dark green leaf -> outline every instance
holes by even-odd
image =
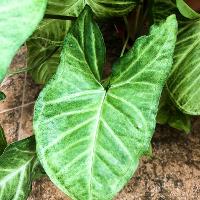
[[[0,199],[3,200],[25,200],[27,199],[31,189],[32,179],[32,175],[35,169],[39,163],[36,156],[35,147],[35,140],[33,136],[31,137],[26,139],[12,144],[7,147],[4,152],[0,157]]]
[[[200,18],[200,14],[193,10],[185,1],[186,0],[176,0],[177,7],[182,15],[187,18],[190,19],[195,19]]]
[[[78,16],[87,4],[92,8],[95,14],[99,17],[121,16],[125,15],[131,11],[135,7],[138,0],[85,0],[62,0],[64,1],[56,0],[50,0],[48,1],[47,14],[48,14],[72,16]]]
[[[5,138],[4,132],[2,127],[0,125],[0,156],[2,154],[7,145],[6,136]]]
[[[179,29],[174,58],[174,63],[173,68],[169,77],[167,84],[167,88],[171,97],[181,111],[187,114],[194,115],[199,115],[200,113],[200,63],[200,20],[189,20],[184,18],[177,14],[178,18],[179,25]],[[155,0],[155,9],[154,7],[155,20],[158,21],[165,18],[168,15],[174,13],[178,13],[178,9],[176,7],[175,0],[171,0],[167,1],[163,0]]]
[[[42,18],[45,11],[47,0],[21,0],[19,3],[19,0],[1,0],[0,3],[0,60],[0,81],[2,81],[11,62],[15,54],[20,47],[33,32],[38,24]]]
[[[6,95],[2,92],[0,90],[0,101],[4,100],[6,97]]]
[[[37,164],[36,164],[34,169],[32,173],[32,181],[35,181],[40,179],[46,176],[46,174],[44,170],[38,160]]]
[[[149,36],[145,36],[140,38],[129,52],[114,64],[114,70],[110,82],[106,90],[100,83],[102,69],[105,57],[103,40],[100,32],[96,24],[93,20],[90,10],[86,8],[75,23],[67,35],[62,53],[61,63],[54,78],[47,85],[40,95],[35,106],[34,123],[34,128],[36,136],[39,158],[46,172],[51,179],[59,188],[73,199],[77,199],[86,200],[90,199],[101,200],[108,200],[113,198],[122,188],[132,176],[137,168],[140,157],[149,152],[150,142],[154,131],[159,100],[162,89],[171,67],[176,38],[177,26],[175,16],[168,17],[167,21],[159,26],[153,26]]]
[[[41,84],[45,84],[52,76],[55,73],[60,62],[60,54],[64,38],[71,24],[71,21],[57,20],[46,19],[42,21],[37,29],[30,39],[29,39],[27,43],[28,51],[28,68],[33,70],[29,71],[30,72],[32,76],[36,83]]]

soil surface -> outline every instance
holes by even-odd
[[[152,158],[143,158],[137,171],[126,187],[117,195],[116,200],[200,200],[200,118],[194,118],[192,132],[188,135],[165,126],[158,126],[152,140],[153,154]],[[42,86],[36,85],[28,74],[25,72],[19,74],[7,77],[0,86],[0,88],[7,96],[6,100],[2,103],[0,103],[0,123],[4,129],[9,143],[32,135],[32,119],[34,103]],[[33,183],[33,190],[28,200],[67,200],[68,198],[53,185],[47,177]],[[22,47],[13,61],[11,68],[12,71],[16,70],[20,68],[26,67],[26,48]],[[115,40],[113,48],[108,48],[107,56],[108,60],[105,74],[109,74],[110,72],[111,63],[113,63],[114,58],[118,56],[120,52],[116,52],[116,49],[121,49],[120,42]],[[107,32],[106,39],[106,44],[112,43],[113,37]]]

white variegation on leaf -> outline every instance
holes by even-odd
[[[193,10],[186,2],[186,0],[176,0],[177,7],[182,15],[187,18],[192,19],[196,19],[200,18],[200,14]]]
[[[33,174],[34,176],[34,170],[38,165],[39,163],[36,156],[35,147],[35,140],[33,136],[31,137],[26,139],[12,144],[7,147],[4,151],[4,152],[0,157],[0,199],[3,200],[25,200],[27,199],[31,189],[32,179]]]
[[[47,14],[73,16],[78,16],[83,9],[84,9],[85,5],[89,5],[92,9],[95,14],[99,17],[100,17],[122,16],[128,14],[136,5],[138,1],[139,0],[62,0],[64,1],[56,0],[48,0]]]
[[[90,9],[87,7],[81,14],[67,35],[63,49],[61,59],[61,63],[54,78],[50,81],[40,95],[35,106],[34,123],[34,130],[36,135],[37,147],[39,158],[46,172],[50,178],[59,188],[73,199],[80,200],[108,200],[113,198],[123,187],[132,176],[137,168],[140,157],[150,151],[149,150],[150,143],[155,126],[159,99],[163,86],[172,66],[172,57],[175,45],[177,29],[177,24],[175,16],[169,17],[166,22],[151,28],[150,35],[139,38],[131,50],[114,64],[112,76],[106,90],[101,84],[101,76],[105,58],[105,49],[102,36],[97,25],[94,21]]]
[[[194,115],[200,115],[200,55],[200,19],[194,20],[189,20],[181,16],[176,6],[176,1],[174,0],[164,1],[166,0],[155,0],[154,13],[154,19],[158,22],[165,18],[171,14],[176,13],[178,18],[179,25],[179,29],[178,33],[177,40],[174,57],[174,62],[172,70],[167,83],[167,88],[172,99],[176,104],[180,110],[187,114]]]
[[[54,19],[44,19],[40,24],[37,29],[31,37],[27,42],[28,54],[28,60],[27,64],[29,69],[32,69],[29,71],[33,78],[36,83],[41,84],[45,84],[52,76],[55,73],[60,62],[60,55],[64,38],[66,35],[71,25],[71,21],[60,20]]]
[[[19,0],[1,0],[0,3],[0,60],[0,82],[3,79],[12,60],[15,54],[20,47],[33,32],[36,28],[38,24],[41,20],[45,11],[47,0]]]

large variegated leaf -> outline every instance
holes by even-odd
[[[189,20],[180,16],[176,7],[175,0],[171,0],[167,1],[163,0],[155,0],[155,6],[154,10],[155,18],[158,21],[173,13],[177,13],[179,25],[179,29],[174,58],[174,63],[173,68],[168,80],[167,85],[168,90],[173,100],[182,111],[187,114],[195,115],[199,115],[200,113],[200,63],[200,20]]]
[[[69,21],[49,19],[44,19],[40,24],[37,29],[27,43],[28,51],[28,68],[32,69],[30,72],[32,76],[36,83],[43,84],[47,82],[52,76],[55,73],[60,62],[60,54],[64,38],[71,24],[71,22]]]
[[[129,53],[116,62],[114,66],[114,71],[110,83],[106,89],[100,84],[100,76],[104,62],[105,57],[104,52],[104,46],[101,34],[87,7],[72,27],[66,38],[63,49],[61,63],[54,78],[47,85],[40,95],[35,106],[34,123],[34,128],[36,136],[38,154],[41,162],[46,172],[54,183],[64,192],[69,195],[72,199],[83,200],[108,200],[113,198],[116,194],[127,182],[132,176],[138,166],[139,158],[144,154],[149,151],[150,142],[155,126],[155,121],[159,98],[164,84],[172,64],[172,57],[175,45],[177,26],[175,16],[169,17],[166,22],[159,26],[153,27],[149,36],[141,37],[136,43]]]
[[[47,14],[48,14],[72,16],[78,16],[83,9],[87,4],[91,7],[96,15],[100,17],[119,16],[125,15],[126,14],[130,12],[135,6],[138,1],[139,0],[62,0],[64,1],[56,0],[50,0],[48,1]]]
[[[4,132],[2,127],[0,125],[0,156],[2,154],[7,145],[6,136],[5,138]]]
[[[0,199],[3,200],[26,200],[28,196],[31,189],[32,180],[32,176],[35,168],[38,164],[38,162],[36,158],[35,145],[35,141],[34,137],[31,137],[26,139],[12,144],[7,147],[4,152],[0,157]]]
[[[13,57],[18,49],[26,40],[33,32],[38,24],[42,18],[45,11],[47,0],[8,0],[1,0],[0,3],[0,60],[0,82],[4,77],[8,67]]]

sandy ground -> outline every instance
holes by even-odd
[[[160,126],[156,128],[156,132],[152,141],[153,151],[153,158],[143,158],[139,167],[134,177],[130,181],[128,185],[120,192],[115,200],[200,200],[200,118],[195,118],[193,121],[193,128],[191,134],[187,135],[165,126]],[[9,143],[32,135],[32,116],[34,104],[38,94],[42,87],[34,83],[29,75],[26,72],[15,75],[6,78],[0,87],[0,89],[7,95],[7,99],[2,103],[0,105],[0,123],[4,129]],[[47,177],[43,179],[33,183],[33,190],[28,200],[65,200],[69,199],[51,183]],[[25,55],[26,49],[25,47],[21,49],[11,65],[11,70],[14,70],[25,67]],[[109,60],[113,62],[113,54],[116,53],[109,49],[108,55],[110,55]]]

